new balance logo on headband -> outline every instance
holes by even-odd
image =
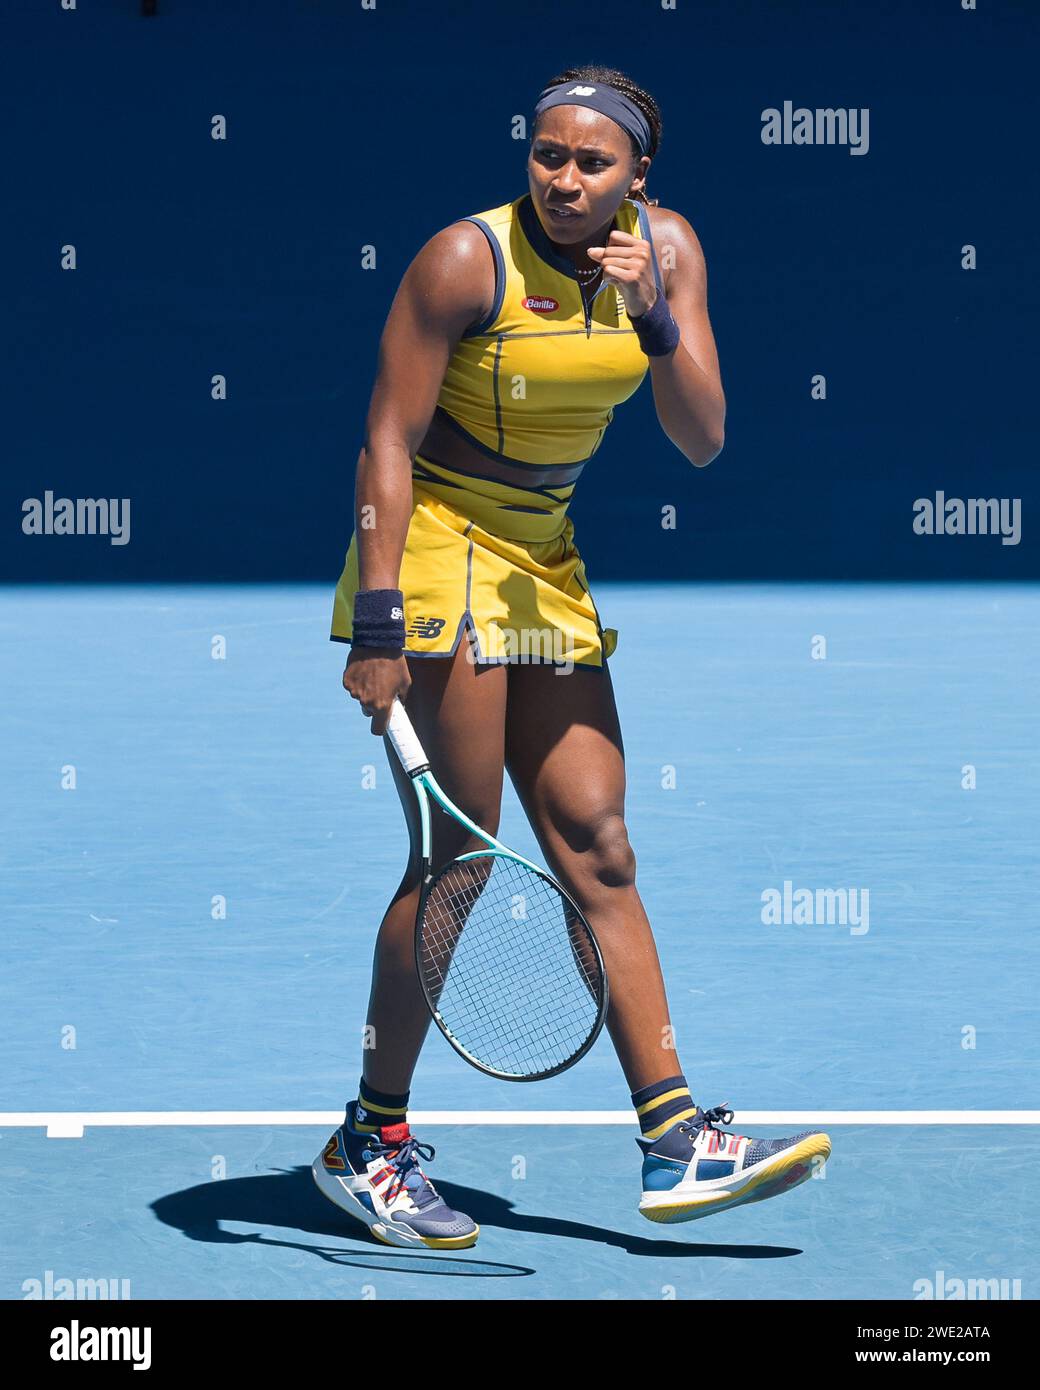
[[[594,94],[597,89],[593,86],[578,85],[568,89],[566,95],[573,95],[588,96]]]

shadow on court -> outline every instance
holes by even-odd
[[[341,1215],[314,1187],[309,1168],[301,1167],[268,1175],[209,1182],[164,1196],[150,1205],[159,1220],[192,1240],[217,1244],[261,1243],[306,1251],[337,1263],[358,1263],[350,1255],[385,1252],[372,1266],[383,1270],[396,1264],[409,1273],[451,1273],[517,1277],[537,1272],[533,1268],[481,1261],[477,1255],[406,1251],[383,1245],[345,1214]],[[611,1247],[633,1256],[764,1260],[792,1257],[803,1253],[798,1247],[727,1244],[643,1237],[563,1218],[518,1213],[509,1201],[485,1191],[440,1181],[436,1187],[450,1205],[471,1215],[481,1228],[484,1240],[492,1230],[508,1233],[520,1247],[524,1237],[546,1237]],[[225,1231],[220,1223],[226,1221],[289,1228],[323,1237],[351,1240],[352,1246],[340,1249],[273,1239],[260,1232],[241,1234]],[[515,1248],[507,1253],[532,1256],[534,1251]]]

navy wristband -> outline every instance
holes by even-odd
[[[659,289],[655,302],[647,312],[630,320],[643,352],[650,357],[666,355],[674,350],[680,340],[680,330],[671,313],[663,292]]]
[[[357,590],[354,601],[352,643],[356,646],[388,648],[403,650],[405,642],[404,605],[402,590],[397,589]]]

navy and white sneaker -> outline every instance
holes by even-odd
[[[378,1240],[395,1247],[459,1249],[475,1245],[480,1229],[472,1219],[449,1208],[420,1167],[419,1158],[429,1161],[435,1157],[434,1147],[417,1142],[406,1123],[384,1126],[374,1133],[361,1133],[352,1127],[357,1101],[349,1102],[345,1118],[312,1165],[312,1174],[319,1191],[338,1207],[367,1226]]]
[[[643,1153],[641,1213],[651,1221],[662,1223],[687,1222],[737,1205],[760,1201],[796,1187],[811,1177],[832,1151],[829,1135],[810,1130],[787,1138],[765,1140],[723,1132],[715,1124],[732,1124],[733,1112],[723,1105],[705,1111],[698,1107],[695,1116],[668,1129],[658,1140],[636,1139]]]

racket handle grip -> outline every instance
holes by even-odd
[[[414,777],[429,769],[430,765],[425,753],[405,710],[400,701],[395,698],[386,727],[386,732],[395,751],[403,767],[410,776]]]

